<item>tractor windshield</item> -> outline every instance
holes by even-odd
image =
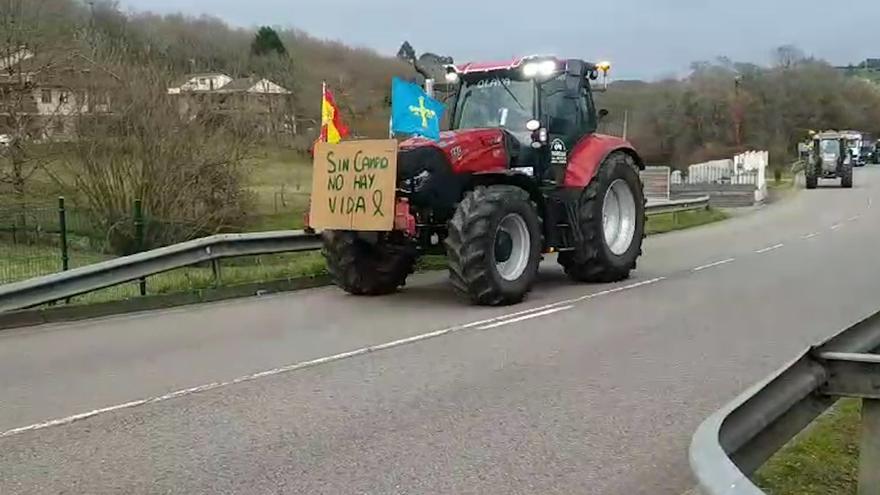
[[[827,155],[835,157],[839,155],[840,151],[840,142],[835,139],[823,139],[820,143],[820,150],[823,156]]]
[[[459,94],[453,127],[459,129],[503,127],[515,134],[527,133],[526,123],[534,117],[535,87],[532,81],[512,79],[508,77],[497,76],[464,81]]]

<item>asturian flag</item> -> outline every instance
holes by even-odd
[[[439,140],[440,130],[440,122],[445,109],[443,104],[427,95],[423,89],[415,84],[407,82],[395,77],[392,82],[392,131],[395,133],[412,134],[435,140]]]

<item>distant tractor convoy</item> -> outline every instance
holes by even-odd
[[[636,266],[645,232],[645,199],[638,171],[645,166],[635,149],[623,139],[596,133],[598,122],[608,112],[595,110],[592,84],[610,66],[573,59],[528,56],[501,63],[472,63],[447,67],[447,80],[456,88],[449,121],[451,130],[441,133],[439,142],[417,137],[399,143],[395,228],[390,232],[324,231],[324,252],[331,275],[339,286],[353,295],[389,294],[404,284],[420,254],[441,253],[447,255],[450,278],[456,290],[476,305],[502,305],[520,302],[533,287],[543,253],[558,253],[558,261],[572,280],[590,282],[612,282],[626,279]]]

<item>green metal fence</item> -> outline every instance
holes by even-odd
[[[21,205],[0,207],[0,285],[37,276],[45,275],[107,259],[113,256],[101,253],[99,236],[84,212],[67,209],[63,198],[58,198],[56,206],[38,205]]]

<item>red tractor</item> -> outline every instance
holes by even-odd
[[[645,166],[636,151],[623,139],[596,133],[598,121],[608,113],[596,110],[591,85],[607,67],[573,59],[563,60],[551,57],[526,57],[500,63],[471,63],[448,68],[448,78],[457,88],[450,116],[451,130],[442,133],[439,141],[411,137],[399,145],[395,230],[388,232],[325,231],[324,252],[333,280],[347,292],[364,296],[391,293],[404,284],[420,254],[446,254],[451,280],[455,289],[477,305],[502,305],[520,302],[532,288],[543,254],[558,252],[558,261],[573,280],[585,282],[612,282],[627,279],[640,256],[646,218],[644,194],[638,171]]]

